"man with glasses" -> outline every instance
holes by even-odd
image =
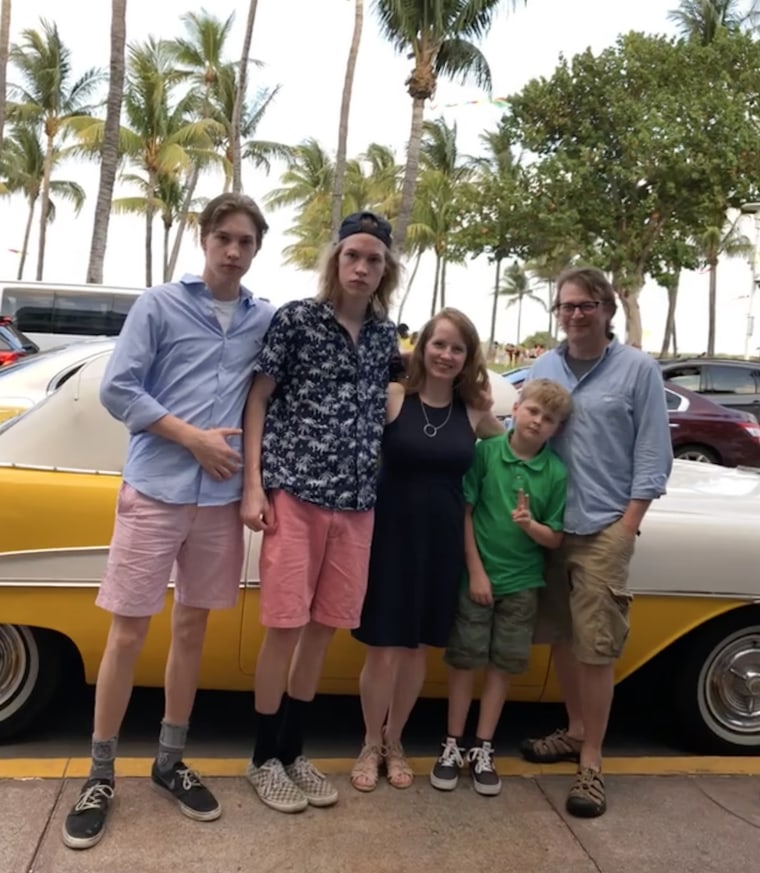
[[[618,341],[610,329],[616,306],[614,290],[602,272],[594,268],[573,268],[559,276],[554,310],[567,339],[535,362],[527,378],[550,378],[571,390],[574,412],[551,444],[568,467],[568,490],[562,547],[550,554],[545,588],[541,592],[535,642],[552,644],[552,658],[567,710],[568,727],[541,738],[524,740],[520,750],[529,761],[547,763],[569,760],[580,764],[566,803],[568,812],[579,817],[597,817],[607,810],[602,770],[602,748],[614,692],[614,664],[621,655],[629,630],[628,615],[632,595],[627,590],[628,571],[640,525],[652,500],[664,494],[673,461],[662,374],[656,362],[646,353]]]

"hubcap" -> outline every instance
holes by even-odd
[[[705,691],[706,703],[717,722],[730,731],[744,734],[760,732],[760,633],[751,633],[733,639],[716,652],[707,670],[705,678]]]
[[[18,628],[6,625],[0,625],[0,708],[13,698],[24,681],[29,669],[28,649]]]
[[[702,463],[712,463],[712,459],[707,457],[706,455],[698,451],[690,451],[679,455],[679,458],[685,460]]]

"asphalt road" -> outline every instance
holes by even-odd
[[[250,754],[253,731],[252,697],[246,693],[216,692],[199,692],[191,725],[188,756],[244,758]],[[18,740],[0,746],[0,758],[41,758],[89,756],[93,695],[91,688],[65,692],[61,700],[34,729]],[[692,750],[670,734],[666,725],[650,716],[658,711],[630,695],[620,694],[613,707],[606,752],[610,756],[642,755],[663,756],[688,754]],[[358,697],[317,697],[306,752],[315,757],[353,757],[360,747],[362,728],[361,713]],[[120,738],[119,755],[131,757],[146,757],[154,754],[163,704],[162,691],[157,689],[138,689],[134,692]],[[495,741],[497,755],[516,755],[520,740],[527,736],[541,735],[563,724],[563,708],[557,705],[507,703]],[[435,753],[445,727],[446,705],[445,700],[421,700],[416,706],[404,736],[407,753],[414,756],[429,756]]]

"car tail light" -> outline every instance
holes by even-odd
[[[760,424],[753,422],[741,422],[740,425],[747,433],[757,441],[760,442]]]
[[[23,355],[23,353],[18,351],[0,351],[0,367],[13,363],[20,359]]]

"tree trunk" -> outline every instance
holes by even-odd
[[[332,199],[331,235],[334,242],[338,240],[338,233],[342,215],[342,205],[345,179],[347,144],[350,108],[355,71],[362,31],[364,9],[362,0],[355,0],[354,27],[346,69],[339,122],[339,135],[335,166]]]
[[[403,183],[399,213],[396,220],[394,231],[394,241],[397,248],[403,250],[405,243],[408,225],[410,221],[416,186],[424,116],[424,98],[414,98],[409,141],[407,147],[407,157]]]
[[[29,211],[24,234],[17,279],[20,280],[23,278],[23,273],[27,256],[29,240],[33,221],[34,212],[37,200],[37,196],[30,202]]]
[[[523,299],[524,295],[519,293],[517,301],[517,330],[516,345],[519,346],[521,338],[521,325],[522,313]]]
[[[616,284],[615,289],[621,302],[625,317],[625,342],[637,348],[641,348],[643,334],[641,316],[638,298],[643,282],[634,288],[624,289]]]
[[[169,245],[171,224],[164,222],[163,247],[163,282],[166,283],[170,281],[169,266]]]
[[[436,253],[436,261],[434,279],[434,285],[430,317],[432,318],[436,311],[437,299],[441,267],[441,258]]]
[[[155,212],[155,205],[153,197],[155,189],[155,181],[152,174],[149,176],[148,193],[148,198],[146,204],[146,233],[145,237],[146,277],[146,288],[152,287],[153,248],[153,241],[152,237],[153,223]]]
[[[488,347],[489,351],[493,348],[495,337],[500,280],[500,271],[502,259],[498,257],[495,262],[495,274],[491,320],[489,343]]]
[[[399,308],[397,319],[398,324],[402,322],[403,311],[408,299],[414,279],[416,278],[422,255],[422,251],[418,251],[410,278],[406,286]]]
[[[41,211],[36,280],[41,281],[43,277],[44,260],[46,241],[46,233],[48,222],[50,183],[52,169],[54,141],[53,136],[48,134],[46,152],[44,160],[43,178],[41,192]]]
[[[11,0],[0,0],[0,119],[0,149],[2,148],[4,127],[5,126],[6,112],[7,68],[9,55],[10,39]]]
[[[666,356],[670,350],[671,344],[674,346],[674,354],[676,354],[675,347],[675,323],[676,307],[678,291],[678,281],[673,285],[667,286],[668,302],[668,309],[666,319],[664,335],[659,357],[662,358]]]
[[[187,192],[182,205],[177,228],[168,264],[168,277],[165,281],[170,281],[175,272],[183,237],[186,227],[188,214],[197,184],[200,171],[199,165],[196,162],[193,166],[188,182]]]
[[[238,80],[232,116],[232,154],[233,174],[232,189],[234,193],[242,193],[241,122],[243,107],[245,102],[247,81],[247,72],[252,39],[252,35],[256,14],[258,0],[250,0],[242,53],[238,75]]]
[[[101,158],[99,189],[97,197],[86,282],[102,284],[104,263],[116,171],[119,163],[119,136],[125,72],[126,6],[127,0],[111,0],[111,25],[109,83]]]
[[[708,327],[707,350],[707,357],[713,357],[715,353],[716,315],[717,281],[717,260],[712,260],[709,265],[709,284],[708,307]]]
[[[440,310],[446,307],[446,281],[447,259],[445,255],[442,258],[442,262],[440,282]]]
[[[553,336],[554,324],[553,325],[554,313],[553,307],[554,301],[554,283],[552,279],[547,279],[548,297],[548,315],[549,319],[548,326],[548,334],[551,338]]]

